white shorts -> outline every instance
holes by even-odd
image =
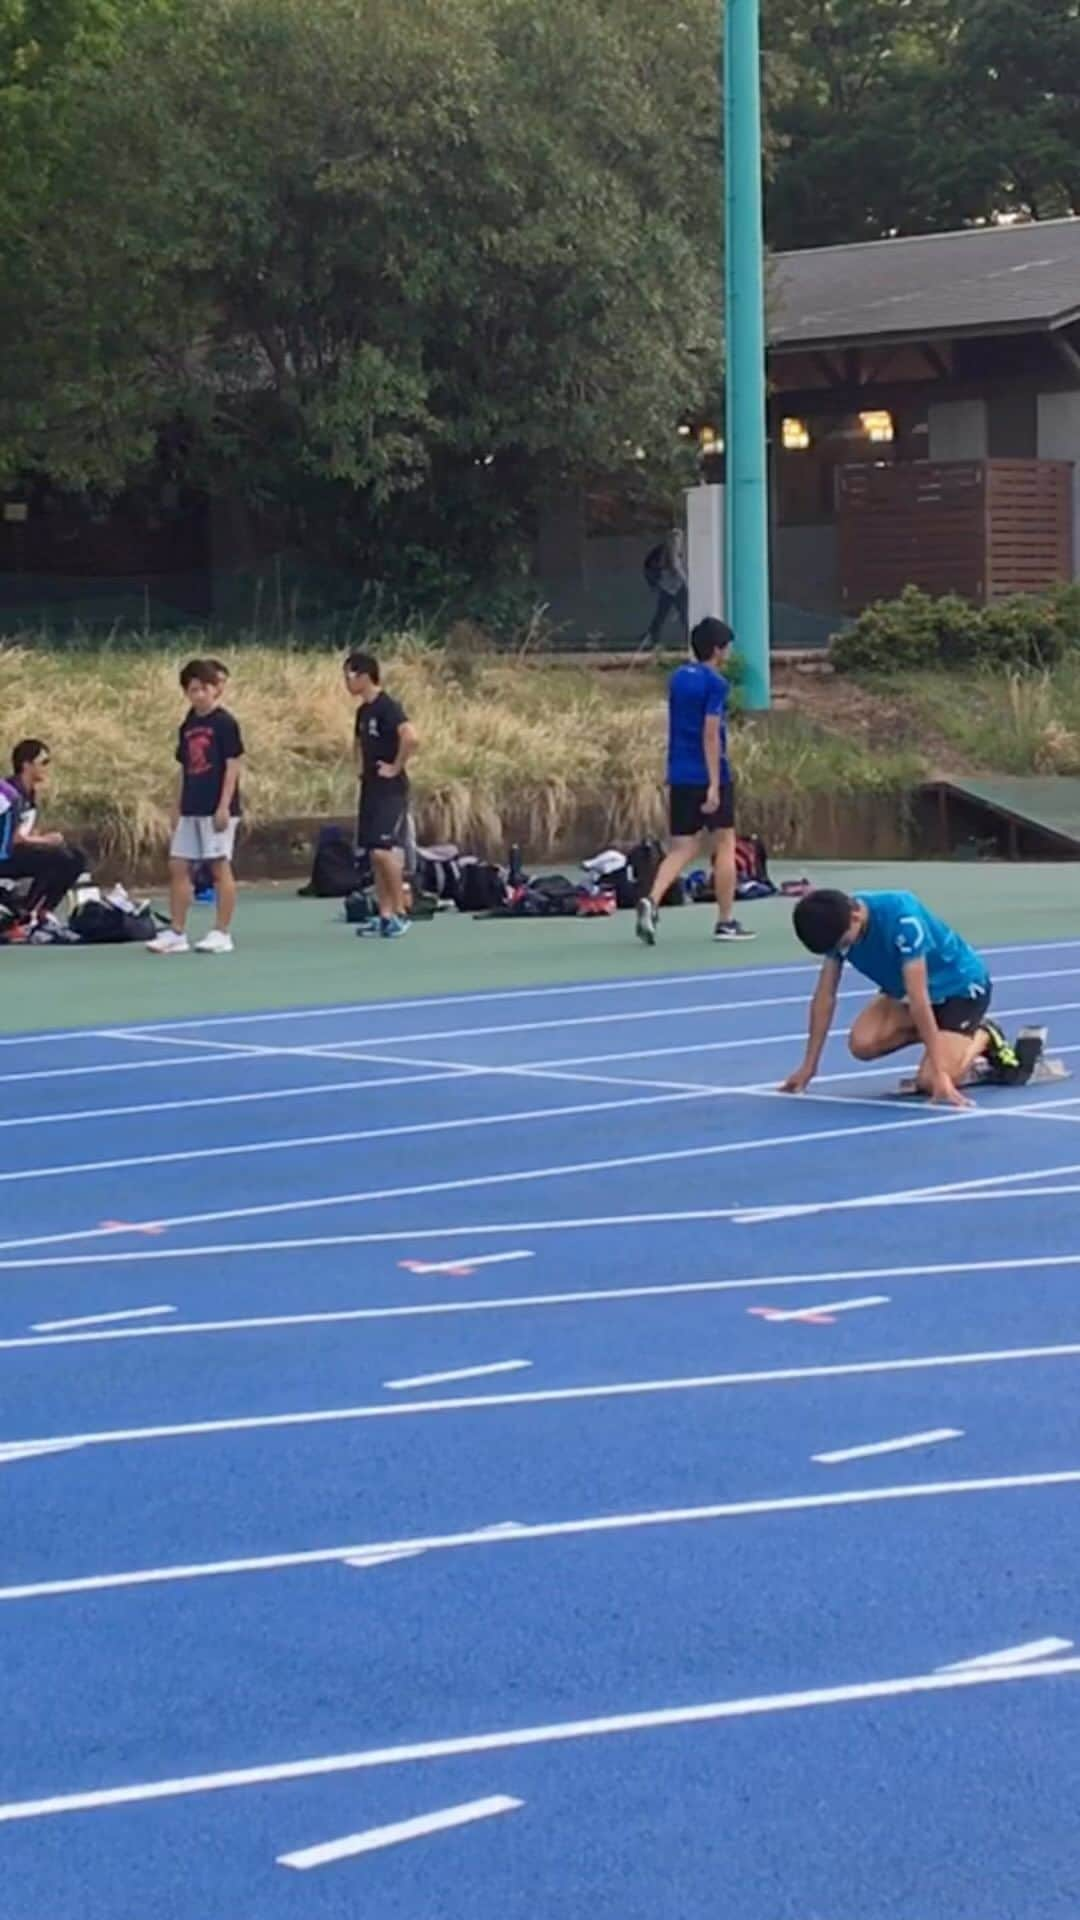
[[[170,845],[170,857],[196,862],[232,861],[237,828],[237,819],[232,817],[224,831],[217,831],[212,817],[182,817],[175,828]]]

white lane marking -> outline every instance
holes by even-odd
[[[682,1162],[750,1151],[767,1151],[783,1145],[807,1145],[857,1135],[861,1138],[912,1127],[972,1125],[971,1113],[949,1112],[914,1120],[908,1117],[886,1121],[877,1126],[858,1125],[802,1130],[797,1132],[629,1155],[386,1188],[348,1191],[335,1194],[158,1218],[153,1225],[165,1229],[277,1216],[448,1192],[457,1192],[575,1177],[579,1175]],[[101,1227],[0,1241],[0,1249],[5,1251],[90,1241],[104,1237]],[[746,1208],[727,1208],[717,1217],[736,1217],[745,1213]],[[139,1223],[133,1223],[129,1231],[139,1231]],[[108,1229],[109,1237],[116,1238],[115,1229]]]
[[[779,965],[716,968],[706,973],[647,974],[612,980],[515,989],[497,989],[405,1000],[361,1001],[332,1005],[199,1017],[139,1025],[137,1032],[154,1032],[214,1028],[220,1025],[275,1024],[360,1014],[367,1020],[380,1014],[479,1004],[668,988],[779,976],[796,977],[817,972],[816,966],[796,959]],[[110,1030],[92,1027],[59,1029],[0,1036],[0,1047],[69,1043],[74,1039],[106,1038]],[[994,945],[983,950],[990,959],[1000,954],[1043,954],[1080,948],[1080,938]],[[1022,974],[1008,977],[1019,979],[1037,976]]]
[[[1080,1673],[1079,1656],[1014,1668],[986,1668],[958,1673],[923,1673],[868,1682],[717,1701],[392,1746],[286,1762],[45,1797],[0,1805],[0,1824],[197,1795],[471,1755],[527,1749],[578,1740],[720,1722],[809,1709],[948,1692],[991,1685],[1014,1684]]]
[[[418,1044],[519,1033],[571,1030],[583,1027],[689,1017],[701,1014],[717,1016],[775,1006],[805,1005],[806,991],[790,994],[726,1000],[715,993],[708,1001],[676,1004],[667,999],[657,1007],[549,1019],[381,1033],[368,1039],[344,1037],[305,1050],[326,1053],[339,1045],[360,1048]],[[998,975],[996,984],[1060,977],[1075,978],[1076,968],[1068,967]],[[844,989],[837,997],[842,1000],[866,1000],[868,991],[865,984]],[[123,1034],[114,1029],[105,1037],[121,1037],[137,1040],[150,1035],[151,1028],[134,1028]],[[708,983],[715,988],[720,984],[715,975]],[[211,1046],[217,1043],[208,1041],[201,1044]]]
[[[556,1071],[584,1065],[668,1057],[681,1051],[699,1054],[744,1047],[801,1043],[806,1036],[801,1031],[710,1043],[694,1043],[683,1050],[673,1046],[585,1056],[577,1055],[546,1061],[542,1066],[482,1067],[440,1062],[438,1070],[354,1080],[341,1080],[188,1099],[75,1109],[0,1117],[0,1129],[93,1121],[273,1101],[440,1082],[481,1076],[568,1079],[602,1083],[605,1076]],[[774,1094],[778,1090],[771,1081],[742,1086],[707,1086],[700,1083],[640,1081],[617,1075],[610,1084],[667,1087],[680,1092]],[[895,1063],[887,1067],[848,1068],[843,1072],[818,1075],[813,1090],[802,1098],[820,1102],[830,1097],[817,1090],[823,1083],[895,1078]],[[980,1108],[982,1115],[1046,1113],[1051,1103],[1040,1101],[1038,1107]],[[322,1051],[304,1050],[300,1057],[334,1058]],[[1080,1046],[1056,1046],[1055,1051],[1062,1055],[1080,1051]],[[1024,1007],[1002,1017],[1048,1010]],[[842,1032],[830,1036],[831,1047],[842,1045]],[[867,1097],[867,1103],[881,1108],[882,1100]],[[288,1059],[288,1051],[275,1048],[274,1053]],[[857,1096],[838,1096],[850,1105]]]
[[[134,1308],[56,1321],[34,1323],[33,1332],[44,1334],[105,1325],[110,1323],[149,1318],[177,1313],[177,1307],[167,1304]]]
[[[422,1544],[410,1545],[401,1544],[382,1548],[361,1549],[344,1556],[343,1564],[355,1570],[366,1570],[399,1561],[421,1557],[427,1550]]]
[[[118,1073],[130,1073],[152,1068],[160,1071],[164,1065],[160,1057],[79,1066],[71,1065],[53,1069],[35,1069],[0,1075],[0,1084],[81,1077]],[[190,1058],[178,1057],[170,1061],[170,1070],[234,1061],[239,1058],[225,1042],[222,1050],[211,1054],[193,1054]],[[85,1117],[94,1118],[93,1109],[88,1109]]]
[[[277,1857],[277,1864],[292,1869],[307,1870],[457,1828],[520,1809],[525,1803],[509,1796],[492,1796],[353,1835]]]
[[[722,1280],[661,1283],[634,1286],[405,1304],[121,1328],[40,1338],[25,1336],[0,1339],[0,1352],[120,1341],[212,1335],[478,1313],[494,1313],[639,1300],[701,1296],[748,1290],[783,1289],[823,1283],[961,1277],[990,1273],[1072,1269],[1080,1265],[1080,1253],[972,1261],[932,1263],[861,1269],[815,1271]],[[284,1244],[302,1247],[324,1244],[317,1241]],[[336,1238],[330,1244],[350,1244],[348,1235],[340,1243]]]
[[[454,1260],[431,1262],[407,1259],[400,1261],[398,1265],[416,1275],[446,1274],[453,1275],[468,1275],[477,1268],[535,1258],[532,1250],[509,1250],[501,1253],[481,1255],[463,1255]]]
[[[1080,1357],[1080,1342],[1026,1348],[978,1351],[721,1374],[650,1379],[487,1395],[465,1395],[438,1399],[211,1419],[193,1422],[16,1439],[6,1444],[21,1447],[59,1440],[87,1446],[103,1446],[406,1417],[493,1410],[514,1406],[558,1404],[787,1383],[813,1379],[831,1379]]]
[[[405,1391],[481,1377],[503,1374],[530,1369],[533,1362],[521,1359],[512,1359],[506,1361],[386,1381],[383,1387],[393,1391]]]
[[[998,1652],[979,1656],[971,1659],[953,1663],[937,1668],[938,1673],[956,1673],[1018,1667],[1031,1662],[1041,1662],[1055,1655],[1067,1652],[1073,1645],[1072,1640],[1055,1637],[1047,1637]]]
[[[882,1306],[890,1303],[889,1297],[877,1295],[852,1300],[836,1301],[794,1309],[780,1310],[769,1308],[752,1308],[748,1311],[773,1323],[780,1322],[811,1321],[830,1322],[836,1314],[847,1311]]]
[[[1017,1172],[989,1175],[960,1181],[860,1195],[839,1199],[766,1208],[743,1208],[736,1216],[738,1223],[755,1224],[844,1210],[860,1210],[971,1194],[986,1199],[993,1198],[996,1190],[1021,1185],[1025,1182],[1046,1180],[1055,1176],[1080,1173],[1080,1162],[1059,1164]]]
[[[77,1450],[79,1443],[75,1441],[56,1440],[52,1441],[19,1442],[0,1445],[0,1467],[35,1458]]]
[[[812,1458],[817,1464],[840,1464],[849,1461],[930,1446],[944,1441],[963,1437],[963,1430],[942,1428],[911,1434],[894,1439],[814,1454]]]
[[[461,1533],[378,1543],[356,1543],[284,1553],[40,1581],[0,1588],[0,1604],[224,1577],[237,1577],[369,1559],[376,1553],[455,1551],[504,1542],[544,1541],[790,1513],[825,1511],[910,1500],[941,1499],[994,1493],[1080,1486],[1080,1468],[1038,1473],[912,1484],[731,1502],[685,1508],[598,1516],[529,1525],[511,1522]]]
[[[429,1072],[302,1084],[280,1088],[214,1095],[185,1100],[170,1100],[44,1112],[0,1118],[0,1128],[56,1125],[128,1117],[260,1103],[392,1087],[420,1085],[461,1078],[448,1069],[437,1073]]]

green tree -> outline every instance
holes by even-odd
[[[682,0],[673,16],[643,0],[297,0],[188,0],[176,14],[143,14],[128,26],[99,85],[81,90],[48,195],[25,224],[23,306],[36,322],[0,376],[8,461],[38,464],[69,483],[120,487],[147,461],[170,420],[190,472],[329,527],[354,521],[357,495],[376,507],[438,474],[494,474],[493,486],[524,501],[563,474],[624,463],[629,450],[666,445],[680,409],[701,403],[718,356],[714,228],[716,152],[713,0]]]

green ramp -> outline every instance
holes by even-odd
[[[929,783],[920,790],[926,807],[925,827],[936,836],[936,852],[949,853],[965,842],[992,842],[996,853],[1007,858],[1060,859],[1080,858],[1080,778],[1056,776],[1032,777],[1006,776],[989,779],[958,777]]]

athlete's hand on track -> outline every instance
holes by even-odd
[[[812,1071],[802,1066],[787,1077],[781,1084],[778,1090],[785,1093],[799,1094],[805,1091],[813,1077]]]
[[[958,1109],[971,1108],[974,1103],[957,1088],[951,1078],[945,1073],[934,1076],[931,1089],[931,1101],[944,1103]]]

